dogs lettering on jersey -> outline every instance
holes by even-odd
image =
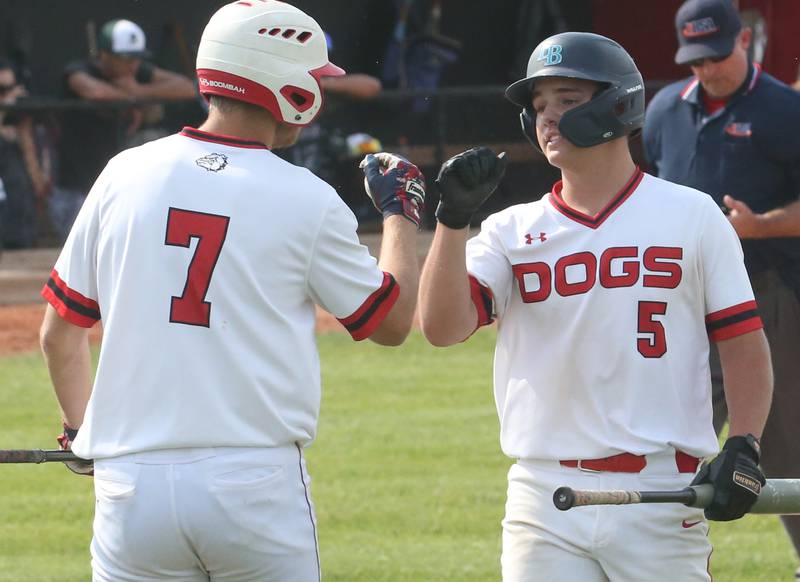
[[[572,254],[559,258],[553,267],[544,262],[521,263],[513,265],[513,272],[518,283],[521,296],[525,303],[541,302],[549,297],[553,289],[563,297],[588,293],[599,280],[601,287],[608,288],[630,287],[642,280],[643,287],[673,289],[678,286],[682,278],[681,260],[683,256],[683,249],[679,247],[652,246],[645,250],[640,261],[638,246],[607,248],[600,256],[599,262],[594,252],[586,251]],[[567,276],[568,269],[572,276],[570,281]],[[538,278],[538,288],[534,280]]]

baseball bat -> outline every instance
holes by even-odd
[[[84,460],[70,451],[56,450],[27,449],[25,450],[0,450],[0,463],[33,463],[37,464],[47,462],[56,462],[79,461]]]
[[[704,484],[673,491],[635,491],[613,490],[576,490],[569,487],[560,487],[554,492],[553,501],[558,509],[565,511],[573,507],[591,505],[622,505],[644,503],[680,503],[692,507],[706,508],[713,498],[713,485]],[[770,479],[763,488],[756,502],[749,512],[755,514],[768,514],[795,515],[800,514],[800,479]]]

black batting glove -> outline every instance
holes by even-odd
[[[64,462],[68,469],[75,473],[80,475],[93,476],[94,473],[93,460],[81,460],[79,461],[68,461]],[[78,429],[73,429],[63,422],[63,433],[56,438],[58,442],[61,450],[67,451],[71,451],[71,446],[78,434]]]
[[[359,167],[363,169],[365,176],[365,189],[377,210],[382,213],[384,219],[391,215],[400,214],[419,227],[425,199],[425,180],[423,174],[414,164],[399,156],[389,153],[382,152],[377,154],[369,154],[362,161]]]
[[[738,519],[748,512],[758,498],[762,486],[767,482],[758,466],[759,452],[757,440],[751,435],[746,436],[735,436],[727,439],[721,452],[710,462],[705,462],[690,485],[711,484],[714,488],[714,495],[711,503],[705,510],[705,515],[708,520],[727,521]]]
[[[468,150],[453,157],[442,165],[436,181],[440,194],[440,201],[436,211],[436,216],[439,222],[452,229],[462,229],[469,225],[475,212],[496,189],[506,170],[505,152],[497,156],[490,148],[479,147]]]

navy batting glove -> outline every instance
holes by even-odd
[[[506,169],[505,152],[497,156],[490,148],[478,147],[466,151],[453,157],[442,165],[436,181],[440,194],[440,201],[436,211],[436,216],[439,222],[450,228],[461,229],[469,225],[475,212],[495,190],[501,181]]]
[[[71,446],[78,434],[78,429],[73,429],[63,422],[63,433],[56,438],[58,442],[61,450],[67,451],[71,451]],[[80,475],[93,476],[94,473],[92,460],[81,460],[79,461],[67,461],[64,463],[68,469],[75,473]]]
[[[759,454],[757,440],[751,435],[730,437],[725,443],[721,452],[709,463],[704,464],[690,485],[711,484],[714,488],[714,495],[711,503],[705,510],[705,515],[708,520],[727,521],[738,519],[748,512],[758,498],[762,486],[767,482],[758,466]]]
[[[423,175],[415,165],[401,157],[393,154],[383,152],[376,154],[368,154],[360,164],[365,174],[365,189],[377,210],[382,213],[384,218],[397,214],[402,215],[419,227],[425,199],[425,180]]]

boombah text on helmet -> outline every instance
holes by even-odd
[[[267,109],[280,122],[296,125],[309,125],[322,109],[323,93],[320,84],[320,77],[345,75],[345,71],[329,61],[325,34],[315,20],[294,6],[275,0],[241,0],[223,6],[212,16],[203,33],[199,45],[196,65],[200,92],[205,96],[217,95],[253,104]]]
[[[591,100],[566,112],[559,121],[559,132],[577,147],[592,147],[639,131],[644,124],[645,101],[644,83],[641,74],[632,58],[622,46],[610,39],[596,34],[580,32],[566,32],[549,37],[538,45],[531,55],[528,63],[526,77],[511,84],[506,90],[505,95],[510,101],[523,108],[520,117],[523,131],[528,140],[539,150],[535,127],[535,113],[532,108],[531,97],[536,79],[546,77],[563,77],[587,80],[597,82],[601,87]]]

